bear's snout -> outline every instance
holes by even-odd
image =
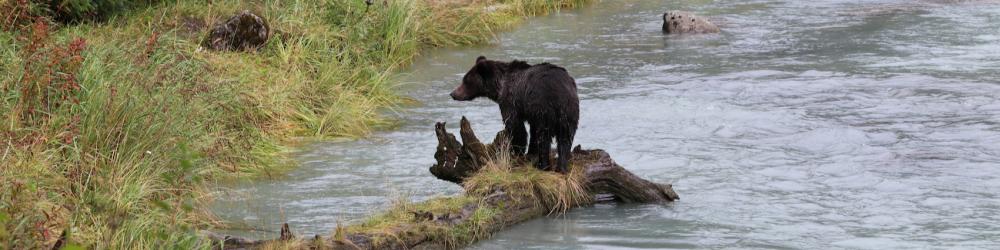
[[[450,96],[454,99],[452,100],[461,101],[466,101],[470,99],[464,92],[464,86],[460,86],[450,93]]]

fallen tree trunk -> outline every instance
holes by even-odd
[[[585,186],[589,192],[596,196],[607,197],[626,202],[646,203],[671,201],[678,198],[670,185],[661,185],[639,178],[616,163],[611,158],[605,151],[599,149],[591,150],[583,150],[579,145],[574,148],[571,164],[575,167],[584,167],[586,180]],[[480,142],[473,131],[467,119],[463,117],[460,125],[461,143],[450,133],[445,130],[445,123],[437,123],[435,129],[439,144],[435,156],[437,163],[430,168],[430,172],[437,178],[458,184],[462,184],[465,179],[479,171],[492,153],[498,151],[496,147],[505,136],[503,131],[497,134],[493,143],[487,145]],[[524,163],[525,159],[519,158],[518,160]]]
[[[294,237],[286,225],[282,229],[281,238],[273,240],[253,240],[208,233],[207,237],[223,249],[259,248],[272,244],[281,244],[297,248],[320,249],[379,249],[452,248],[470,244],[508,226],[527,220],[566,210],[573,207],[590,205],[596,202],[609,201],[633,203],[662,203],[679,199],[671,185],[654,183],[638,177],[619,165],[603,150],[583,150],[579,145],[574,149],[570,174],[561,174],[536,170],[522,157],[502,157],[510,151],[499,146],[505,136],[502,130],[492,144],[484,144],[477,138],[468,121],[463,116],[460,128],[461,142],[452,134],[447,132],[444,123],[436,123],[435,130],[439,143],[435,156],[437,162],[429,170],[436,178],[462,185],[467,193],[461,196],[440,198],[417,204],[398,204],[384,213],[363,223],[337,228],[331,238],[325,239],[318,235],[309,240]]]

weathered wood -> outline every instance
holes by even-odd
[[[202,231],[202,237],[208,240],[215,249],[253,249],[262,246],[267,243],[273,241],[278,241],[276,240],[257,240],[240,237],[225,235],[220,234],[208,231]]]
[[[457,140],[453,134],[447,133],[444,122],[438,122],[435,126],[435,130],[438,140],[437,150],[435,154],[435,159],[437,160],[437,164],[429,169],[431,174],[442,180],[460,184],[464,179],[479,169],[480,165],[475,163],[479,159],[474,159],[472,154],[466,152],[470,150]],[[463,117],[463,123],[468,123]]]
[[[414,220],[396,225],[387,231],[370,234],[360,233],[345,233],[339,227],[335,236],[327,240],[317,236],[310,240],[299,240],[299,247],[313,249],[433,249],[454,247],[455,242],[443,242],[428,232],[428,226],[439,227],[453,227],[471,221],[475,212],[482,208],[496,210],[482,230],[486,234],[497,232],[508,226],[551,213],[556,210],[543,201],[525,200],[526,196],[512,194],[497,187],[483,195],[480,201],[466,204],[457,212],[435,214],[427,211],[410,211]],[[610,201],[629,203],[662,203],[679,199],[671,185],[654,183],[636,176],[619,165],[603,150],[584,150],[578,145],[573,151],[571,166],[583,169],[583,187],[594,198],[571,206],[587,206],[595,202]],[[483,144],[475,134],[468,120],[463,117],[460,126],[461,142],[445,129],[445,123],[439,122],[434,126],[439,145],[435,154],[436,163],[429,170],[436,177],[442,180],[460,184],[480,170],[494,152],[501,149],[493,145],[499,145],[506,137],[504,132],[500,131],[492,144]],[[284,224],[281,238],[263,241],[211,234],[209,238],[216,242],[225,242],[218,248],[233,249],[260,248],[264,245],[294,238],[289,228]],[[526,160],[522,157],[515,157],[521,164]]]
[[[602,150],[592,150],[586,151],[577,146],[574,150],[574,155],[578,157],[592,157],[584,161],[591,163],[585,166],[585,171],[586,182],[585,186],[592,195],[605,197],[609,196],[617,201],[627,203],[643,203],[666,202],[678,199],[679,197],[674,191],[671,184],[658,184],[641,178],[626,170],[611,159],[610,155]]]

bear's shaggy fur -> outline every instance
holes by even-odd
[[[567,173],[568,162],[571,157],[571,148],[579,120],[579,102],[575,81],[564,68],[547,63],[533,65],[517,60],[506,62],[488,60],[483,56],[479,56],[475,64],[464,77],[462,83],[451,94],[452,98],[459,101],[468,101],[484,95],[499,105],[506,130],[511,137],[512,150],[518,154],[523,154],[527,142],[528,156],[538,156],[536,166],[542,169],[548,169],[552,138],[557,140],[558,164],[557,171]],[[530,143],[528,143],[528,134],[524,125],[526,121],[530,126]]]

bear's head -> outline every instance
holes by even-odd
[[[468,101],[483,96],[496,100],[499,89],[497,62],[487,60],[485,56],[479,56],[476,60],[475,64],[464,76],[462,82],[456,89],[452,91],[450,95],[454,100],[461,101]]]
[[[462,82],[450,95],[454,100],[463,101],[467,101],[484,96],[496,101],[503,84],[502,80],[506,75],[530,68],[532,66],[523,61],[516,60],[509,62],[504,62],[488,60],[483,56],[479,56],[476,60],[476,64],[469,70],[463,78]]]

